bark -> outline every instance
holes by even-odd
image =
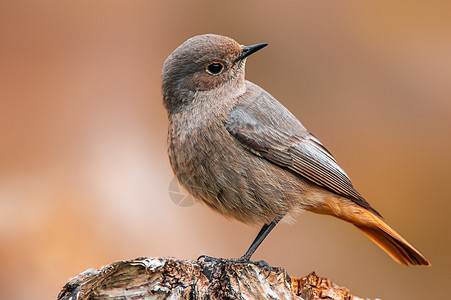
[[[251,263],[240,263],[220,260],[207,262],[202,260],[195,261],[156,257],[158,258],[141,258],[125,261],[117,261],[98,270],[90,269],[69,280],[58,295],[58,299],[122,299],[264,299],[341,299],[361,299],[351,295],[350,291],[346,288],[338,286],[326,279],[318,277],[314,272],[302,278],[291,278],[283,268],[272,267],[269,277],[267,268]]]

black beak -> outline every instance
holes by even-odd
[[[244,46],[240,57],[236,60],[242,60],[249,56],[250,55],[260,50],[268,45],[267,43],[260,43],[262,44],[258,44],[249,46]]]

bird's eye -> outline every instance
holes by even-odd
[[[213,75],[217,75],[221,73],[222,72],[224,68],[223,64],[219,63],[211,63],[213,64],[209,64],[206,69],[207,72]]]

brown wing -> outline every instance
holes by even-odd
[[[237,106],[231,112],[225,125],[229,133],[237,139],[247,149],[256,155],[260,156],[275,164],[309,180],[314,183],[322,187],[347,198],[353,201],[357,204],[379,215],[360,194],[356,191],[347,175],[340,167],[326,148],[299,123],[299,134],[287,134],[275,127],[273,121],[265,122],[265,118],[253,107],[250,111],[247,106]],[[258,116],[254,116],[257,112]]]

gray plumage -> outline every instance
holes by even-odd
[[[266,91],[244,78],[246,57],[266,45],[245,47],[226,37],[210,34],[193,37],[177,48],[165,62],[162,75],[163,100],[169,116],[168,151],[171,165],[178,180],[191,194],[222,214],[248,224],[273,224],[265,236],[283,216],[290,220],[294,214],[303,210],[332,215],[352,223],[369,235],[362,227],[381,228],[379,215],[354,188],[350,180],[329,152],[288,110]],[[401,254],[391,248],[399,248],[398,239],[390,230],[388,237],[396,241],[379,241],[379,245],[402,263],[426,264],[426,260],[419,254],[410,255],[411,246],[403,242]]]

